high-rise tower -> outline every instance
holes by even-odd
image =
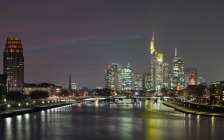
[[[111,89],[113,90],[117,90],[121,91],[122,89],[122,67],[121,65],[116,63],[112,63],[111,65],[107,65],[106,69],[105,70],[105,88]]]
[[[127,67],[123,68],[122,69],[122,90],[132,90],[132,80],[133,82],[132,77],[132,72],[130,64],[128,62]]]
[[[7,38],[3,55],[3,73],[7,75],[8,77],[8,87],[9,91],[21,91],[23,90],[24,82],[24,61],[23,50],[21,40],[20,40],[16,38]]]
[[[152,38],[150,42],[150,48],[151,62],[151,66],[150,70],[151,74],[151,89],[158,91],[160,90],[160,86],[158,85],[163,84],[163,54],[161,53],[157,53],[154,47],[154,35],[153,33]]]
[[[178,85],[179,85],[180,88],[178,89],[183,89],[184,87],[184,81],[185,77],[184,76],[184,61],[182,61],[181,56],[180,58],[177,54],[177,48],[175,48],[175,54],[173,60],[173,72],[172,79],[171,88],[176,90]]]
[[[163,66],[163,82],[164,86],[167,86],[165,87],[170,88],[170,84],[169,71],[169,67],[168,63],[164,63]]]

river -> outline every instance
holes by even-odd
[[[2,119],[0,121],[0,140],[76,140],[126,140],[193,140],[197,139],[210,140],[219,140],[224,138],[224,118],[220,117],[214,117],[194,115],[182,113],[175,111],[171,108],[167,107],[160,103],[147,102],[140,104],[117,104],[101,103],[96,105],[94,104],[75,104],[51,109],[44,111],[28,114]]]

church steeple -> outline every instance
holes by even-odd
[[[71,92],[71,75],[69,73],[69,89]]]

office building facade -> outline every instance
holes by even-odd
[[[157,90],[159,91],[161,89],[160,84],[163,84],[163,54],[161,53],[156,52],[154,45],[154,35],[153,33],[152,38],[150,42],[150,47],[151,65],[150,69],[151,77],[151,87],[153,90]]]
[[[20,40],[16,38],[7,38],[3,55],[3,72],[8,78],[8,90],[11,91],[23,91],[24,81],[24,61],[23,50],[21,40]]]
[[[193,75],[195,83],[196,84],[197,84],[198,76],[198,69],[196,68],[186,68],[184,69],[185,77],[185,86],[186,88],[189,84],[189,78],[193,77],[191,76]]]
[[[122,90],[132,90],[132,72],[130,64],[128,62],[127,67],[123,68],[122,69]]]
[[[184,89],[185,80],[184,69],[184,61],[182,61],[181,56],[180,58],[177,54],[177,48],[175,48],[175,54],[173,60],[173,69],[172,78],[171,89],[178,90]]]
[[[107,65],[106,69],[105,70],[105,88],[113,90],[116,90],[121,91],[122,89],[122,67],[121,65],[116,63],[112,63],[111,65]]]
[[[143,74],[139,73],[133,73],[133,90],[138,91],[143,90]]]

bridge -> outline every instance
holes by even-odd
[[[134,96],[136,95],[132,96],[122,96],[118,95],[114,96],[95,96],[80,98],[75,98],[76,102],[95,102],[93,103],[98,104],[99,101],[109,101],[113,103],[117,103],[119,101],[124,101],[122,100],[127,101],[128,99],[130,103],[130,99],[132,103],[142,102],[140,101],[154,99],[154,100],[161,99],[173,98],[172,95],[173,97],[176,94],[174,90],[170,89],[163,84],[160,83],[156,85],[155,86],[150,88],[149,90],[151,90],[155,88],[157,86],[159,86],[170,92],[172,96],[170,96],[159,95],[156,91],[154,96],[138,96],[140,95]]]
[[[146,100],[155,99],[153,100],[162,99],[172,98],[174,97],[164,96],[129,96],[131,97],[123,96],[101,96],[103,97],[97,96],[99,97],[88,97],[75,99],[77,100],[75,101],[79,103],[84,102],[93,102],[91,103],[95,102],[93,103],[98,104],[99,101],[109,101],[116,104],[117,103],[119,102],[117,101],[122,101],[126,102],[124,101],[131,103],[136,103],[140,102],[144,100]]]

